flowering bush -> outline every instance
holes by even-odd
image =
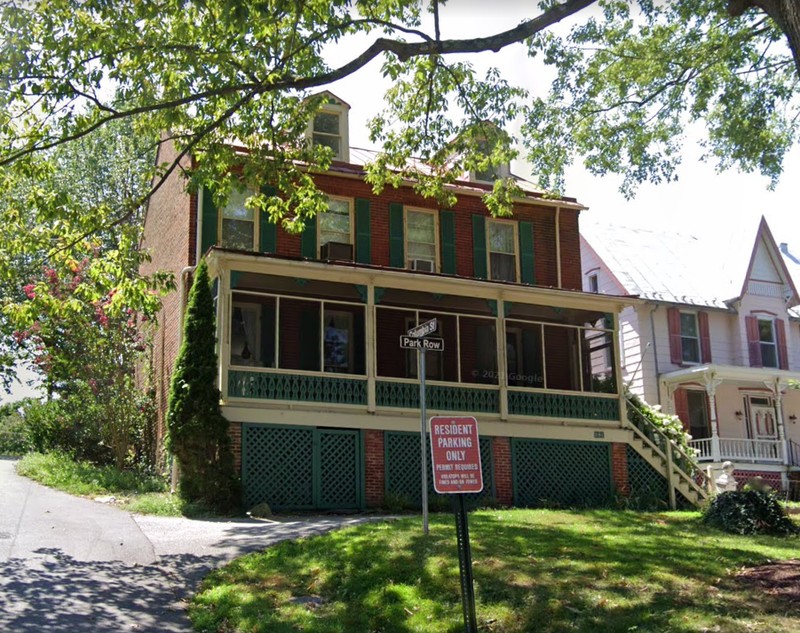
[[[690,464],[682,465],[686,471],[689,466],[697,466],[696,462],[699,451],[689,446],[689,442],[692,438],[685,430],[683,423],[677,415],[662,413],[660,405],[651,406],[647,404],[634,394],[628,394],[628,416],[629,420],[643,430],[642,418],[658,429],[675,445],[680,448],[689,460]]]

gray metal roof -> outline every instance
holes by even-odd
[[[740,297],[758,235],[759,224],[720,227],[711,232],[674,231],[603,224],[582,215],[581,222],[581,233],[626,291],[652,301],[729,310],[729,302]],[[781,255],[797,287],[800,280],[800,247],[795,251],[795,260],[781,248]],[[800,309],[795,307],[789,312],[800,319]]]

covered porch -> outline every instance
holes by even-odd
[[[800,391],[791,387],[792,382],[798,380],[798,375],[788,371],[771,368],[755,368],[707,364],[661,375],[660,385],[663,399],[671,406],[671,412],[677,414],[692,437],[690,445],[698,451],[698,459],[702,462],[718,464],[729,460],[740,467],[781,467],[785,470],[800,466],[800,427],[797,422],[800,414]]]
[[[531,417],[616,422],[621,421],[621,397],[614,340],[620,299],[575,292],[479,281],[456,277],[352,266],[333,266],[320,263],[215,251],[209,257],[210,270],[216,279],[220,386],[225,403],[291,406],[357,410],[364,413],[419,411],[419,352],[400,348],[400,337],[419,324],[435,318],[438,328],[429,335],[444,340],[444,351],[426,353],[427,408],[432,412],[477,413],[500,420]]]

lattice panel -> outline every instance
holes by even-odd
[[[619,405],[618,400],[611,398],[602,398],[594,396],[557,394],[544,392],[533,392],[509,391],[508,395],[509,409],[509,414],[580,419],[619,420]]]
[[[662,474],[657,471],[631,447],[627,446],[628,481],[630,489],[629,502],[632,508],[642,510],[654,510],[667,508],[669,504],[668,482]]]
[[[325,508],[353,508],[359,505],[359,488],[361,478],[357,475],[360,471],[358,436],[357,432],[349,431],[333,431],[325,430],[319,432],[320,468],[319,484],[320,488],[318,507]]]
[[[386,492],[404,498],[411,507],[421,508],[420,465],[420,435],[416,433],[388,432],[385,435],[385,462]],[[465,499],[473,505],[494,497],[492,446],[491,437],[480,437],[481,464],[483,473],[484,489],[481,493],[465,495]],[[429,500],[429,505],[448,507],[446,497],[451,495],[439,495],[434,492],[429,447],[428,445],[428,458],[427,481]]]
[[[228,397],[332,403],[337,404],[352,404],[367,405],[367,380],[322,376],[268,373],[237,370],[230,370],[228,374]]]
[[[313,429],[272,427],[268,426],[243,425],[243,442],[242,477],[244,488],[244,499],[246,507],[251,507],[259,503],[266,502],[274,509],[293,508],[313,508]]]
[[[469,388],[453,386],[433,385],[426,385],[427,406],[430,410],[487,413],[499,413],[499,392],[495,389]],[[419,383],[409,383],[378,381],[376,385],[376,402],[378,406],[410,408],[420,408]]]
[[[611,458],[610,447],[607,443],[561,442],[540,440],[512,439],[514,502],[517,506],[595,507],[609,505],[612,500]]]

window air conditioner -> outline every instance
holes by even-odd
[[[351,244],[347,243],[331,242],[327,242],[321,246],[321,259],[327,261],[353,261],[353,248]]]
[[[434,272],[435,265],[434,261],[423,259],[412,259],[411,262],[411,269],[417,271],[430,272]]]

